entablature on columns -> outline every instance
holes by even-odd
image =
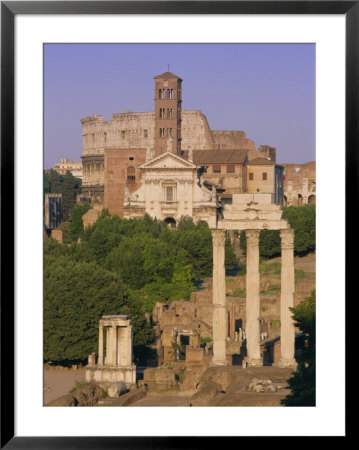
[[[100,320],[100,325],[104,327],[125,327],[130,326],[130,321],[128,316],[126,315],[104,315]]]
[[[230,220],[226,219],[224,220],[219,220],[217,226],[218,229],[231,230],[237,230],[241,231],[250,230],[285,230],[289,229],[289,225],[287,221],[282,219],[280,220],[272,221],[252,220],[254,221],[238,220]]]

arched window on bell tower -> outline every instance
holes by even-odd
[[[136,182],[136,178],[135,169],[133,166],[129,166],[127,170],[127,183],[131,184]]]

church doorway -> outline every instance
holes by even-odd
[[[168,228],[175,229],[176,227],[176,223],[175,219],[171,217],[168,217],[163,221],[167,224]]]

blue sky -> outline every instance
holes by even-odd
[[[44,120],[45,134],[44,163],[46,168],[53,167],[63,156],[79,162],[82,150],[82,140],[81,117],[94,114],[103,115],[110,120],[111,114],[128,110],[139,112],[153,111],[154,85],[153,77],[166,71],[169,63],[171,71],[183,79],[182,89],[183,109],[200,110],[206,115],[211,129],[242,130],[255,142],[256,146],[267,144],[277,148],[277,163],[302,163],[315,160],[315,44],[46,44],[44,48]]]

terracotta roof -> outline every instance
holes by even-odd
[[[248,165],[274,165],[276,164],[272,161],[266,158],[259,157],[248,161]]]
[[[238,163],[243,163],[247,156],[248,150],[238,149],[232,150],[193,150],[193,161],[195,165],[215,164]],[[188,149],[183,152],[184,157],[187,158],[188,156]]]
[[[182,81],[181,78],[176,75],[172,73],[167,71],[160,75],[154,77],[154,79],[178,79]]]

